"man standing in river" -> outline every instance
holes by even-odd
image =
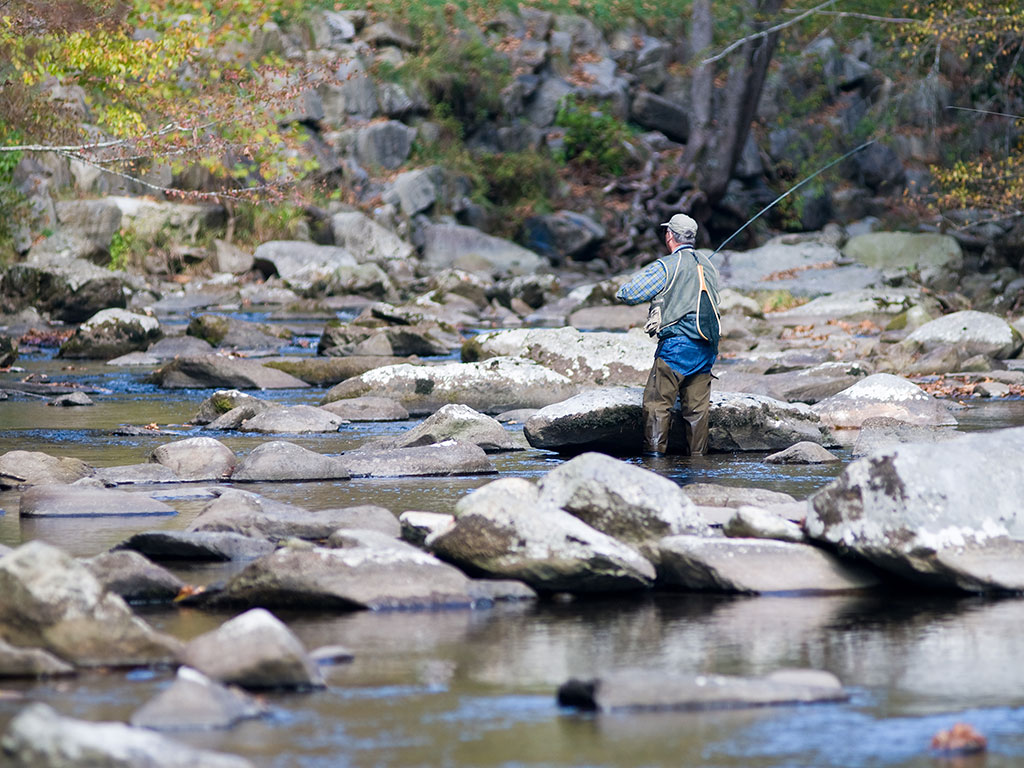
[[[665,242],[669,255],[652,263],[618,290],[616,297],[630,306],[652,300],[660,309],[660,320],[649,320],[647,330],[659,338],[654,361],[643,396],[644,454],[658,456],[667,453],[673,406],[679,397],[686,441],[684,453],[688,455],[702,455],[707,451],[711,372],[718,351],[719,329],[718,304],[718,272],[706,256],[697,253],[694,247],[698,226],[690,216],[679,213],[662,225],[665,229]]]

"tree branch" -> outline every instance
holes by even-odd
[[[735,41],[717,54],[701,61],[700,66],[711,64],[724,58],[733,51],[749,42],[767,37],[772,34],[794,25],[806,18],[816,13],[821,12],[823,8],[833,4],[838,0],[827,0],[814,8],[806,10],[798,16],[790,20]]]
[[[79,145],[32,145],[0,146],[0,152],[17,152],[15,151],[65,153],[90,151],[128,145],[165,135],[174,132],[190,132],[208,128],[214,125],[219,121],[211,121],[205,124],[194,126],[188,126],[169,124],[157,131],[134,138],[112,140]]]
[[[920,20],[909,18],[876,16],[869,14],[857,12],[850,12],[828,11],[813,9],[810,12],[820,15],[825,15],[837,18],[853,18],[884,23],[907,24],[919,24]],[[798,13],[797,9],[784,9],[782,13]]]

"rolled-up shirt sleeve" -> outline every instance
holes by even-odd
[[[667,275],[665,268],[660,261],[655,261],[643,270],[635,275],[617,291],[616,298],[629,305],[635,305],[652,299],[665,288]]]

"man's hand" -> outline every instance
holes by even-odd
[[[662,317],[662,307],[660,301],[652,301],[650,305],[648,317],[643,328],[646,333],[651,337],[655,337],[658,333],[661,327]]]

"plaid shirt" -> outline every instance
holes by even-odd
[[[667,273],[661,261],[656,261],[633,277],[617,291],[616,298],[629,305],[635,305],[652,299],[667,286]]]

